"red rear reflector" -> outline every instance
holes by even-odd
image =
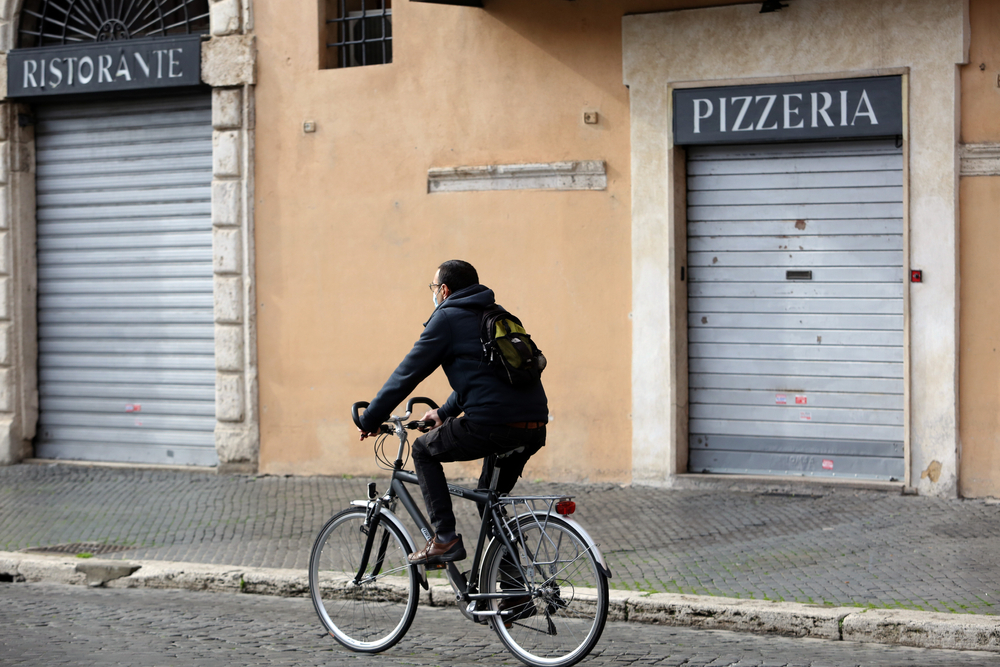
[[[566,499],[568,500],[562,500],[556,503],[555,508],[557,513],[561,515],[570,515],[574,513],[576,509],[576,505],[574,501]]]

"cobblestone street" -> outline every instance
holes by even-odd
[[[0,621],[5,629],[0,644],[0,665],[126,665],[130,667],[220,667],[224,665],[324,665],[520,665],[505,650],[491,630],[466,622],[455,609],[420,607],[412,629],[397,646],[377,656],[348,653],[323,633],[309,599],[179,591],[115,590],[43,584],[0,584]],[[595,652],[581,665],[651,665],[698,667],[791,667],[920,665],[926,667],[995,666],[996,654],[968,651],[935,650],[776,637],[617,623],[609,623]]]

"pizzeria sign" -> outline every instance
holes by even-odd
[[[902,135],[902,77],[879,77],[722,87],[675,89],[673,93],[674,145],[746,143],[895,136]]]

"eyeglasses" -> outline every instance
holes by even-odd
[[[436,283],[430,283],[428,286],[431,292],[436,292],[438,288],[439,288],[444,284]]]

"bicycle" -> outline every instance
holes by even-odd
[[[569,517],[576,509],[570,496],[508,496],[495,493],[500,467],[508,453],[491,455],[492,477],[489,489],[471,489],[449,484],[450,495],[476,502],[482,509],[482,523],[470,568],[462,573],[455,562],[442,565],[410,565],[407,556],[418,548],[395,510],[400,503],[426,540],[434,533],[405,485],[418,483],[414,472],[403,470],[408,430],[429,428],[432,422],[408,421],[415,402],[438,408],[431,399],[414,397],[407,402],[405,416],[393,416],[380,426],[375,448],[377,462],[391,471],[388,489],[380,496],[374,482],[368,484],[368,499],[351,501],[351,507],[334,515],[320,531],[311,552],[309,571],[310,596],[323,625],[336,641],[351,651],[377,653],[393,647],[411,627],[418,603],[418,587],[428,590],[427,569],[443,570],[451,585],[461,613],[470,620],[489,625],[512,655],[531,667],[567,667],[586,657],[598,642],[606,622],[609,604],[608,579],[611,574],[599,549],[583,527]],[[389,435],[396,435],[400,443],[395,460],[390,462],[383,451]],[[354,422],[361,429],[358,410],[369,405],[361,401],[350,408]]]

